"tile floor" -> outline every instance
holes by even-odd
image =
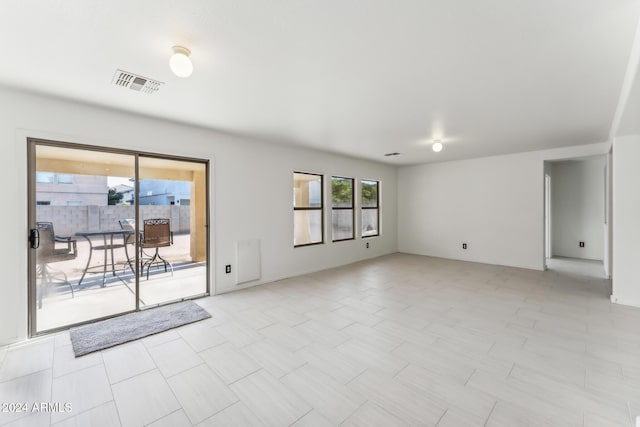
[[[551,260],[549,272],[541,272],[400,254],[396,254],[229,294],[197,300],[214,316],[210,319],[87,356],[74,359],[67,332],[0,349],[0,403],[39,402],[70,403],[73,411],[0,413],[0,425],[21,426],[338,426],[525,426],[633,426],[640,411],[640,309],[609,304],[610,283],[600,277],[601,265],[568,260]]]

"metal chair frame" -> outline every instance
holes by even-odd
[[[39,245],[36,251],[36,259],[37,265],[36,272],[36,276],[41,278],[41,286],[49,287],[57,281],[61,284],[65,284],[69,286],[73,299],[75,295],[73,287],[66,274],[62,271],[55,270],[48,266],[51,263],[65,261],[77,258],[77,241],[69,237],[62,237],[55,234],[54,228],[52,222],[37,222],[36,225],[39,235]],[[41,288],[38,293],[38,308],[42,308],[42,303],[43,293]],[[56,247],[56,243],[65,243],[64,247]]]
[[[159,267],[162,264],[166,273],[168,266],[173,277],[173,265],[159,254],[159,248],[173,245],[173,234],[170,229],[170,220],[165,218],[157,218],[153,219],[147,219],[143,221],[143,231],[140,236],[140,261],[142,274],[144,274],[144,268],[147,267],[147,281],[149,278],[150,269],[153,264]],[[155,249],[153,255],[145,259],[142,255],[146,255],[143,249]]]

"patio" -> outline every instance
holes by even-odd
[[[49,266],[56,274],[65,273],[74,291],[73,298],[69,285],[56,283],[42,288],[42,307],[37,310],[37,330],[42,331],[103,317],[135,309],[135,276],[128,264],[125,248],[114,249],[115,276],[111,273],[110,257],[103,288],[102,283],[104,258],[101,251],[95,251],[85,277],[80,286],[78,283],[85,269],[90,250],[88,241],[81,238],[77,241],[78,257],[72,260],[54,263]],[[160,254],[173,265],[173,276],[170,271],[165,272],[162,266],[151,268],[148,281],[145,274],[140,280],[140,307],[147,307],[189,296],[206,293],[206,262],[192,262],[190,254],[190,234],[176,234],[172,246],[160,248]],[[129,256],[133,256],[135,252],[131,244],[128,249]]]

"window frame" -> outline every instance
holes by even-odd
[[[381,233],[380,232],[381,227],[380,220],[380,181],[371,179],[360,179],[360,208],[361,212],[360,227],[360,237],[363,239],[374,237],[379,237]],[[377,223],[377,227],[376,234],[367,235],[363,235],[362,224],[362,215],[364,210],[375,210],[376,210]],[[375,182],[377,190],[376,193],[376,207],[365,207],[363,202],[362,191],[362,186],[363,182]]]
[[[331,230],[332,236],[332,242],[339,242],[344,241],[355,240],[356,236],[355,199],[355,193],[356,179],[354,178],[339,176],[331,176],[331,183],[333,183],[333,179],[351,180],[351,207],[333,207],[333,184],[331,187],[331,209],[332,225]],[[338,239],[334,239],[333,232],[333,210],[352,210],[352,236],[348,238]]]
[[[320,177],[320,207],[299,207],[295,206],[295,194],[293,201],[294,202],[293,211],[294,219],[293,217],[294,231],[293,229],[294,237],[294,248],[304,247],[311,246],[320,245],[325,243],[325,237],[324,198],[324,186],[325,184],[324,179],[324,175],[320,173],[294,171],[293,173],[294,179],[296,174],[311,175]],[[313,211],[315,210],[320,211],[321,223],[321,241],[317,242],[308,243],[300,244],[295,244],[295,211]]]
[[[206,257],[205,268],[206,289],[204,293],[179,297],[173,301],[167,301],[155,302],[152,306],[163,306],[176,301],[200,298],[212,294],[214,290],[212,275],[215,267],[212,255],[214,246],[213,238],[209,235],[211,230],[211,222],[214,218],[211,194],[213,190],[212,166],[213,158],[197,158],[175,155],[83,144],[61,141],[56,141],[27,137],[28,156],[27,169],[28,177],[27,181],[28,201],[27,212],[29,228],[35,228],[36,220],[36,205],[39,188],[36,179],[37,166],[36,161],[36,156],[37,147],[43,146],[48,147],[84,150],[100,153],[132,156],[135,162],[133,195],[137,193],[139,181],[139,168],[138,164],[141,159],[148,158],[171,161],[179,161],[198,163],[204,166],[203,175],[201,179],[202,187],[203,204],[197,208],[205,211],[202,225],[205,229],[206,233],[198,235],[205,236],[205,247],[202,255]],[[28,299],[28,315],[26,320],[29,338],[40,336],[69,329],[69,328],[118,316],[139,311],[144,311],[140,297],[140,284],[143,278],[135,275],[135,289],[132,283],[130,289],[134,289],[135,309],[108,315],[74,324],[69,323],[63,326],[59,326],[49,329],[38,329],[37,312],[37,287],[35,278],[36,268],[35,251],[30,251],[28,255],[29,272],[27,293]],[[137,203],[133,206],[136,219],[141,218],[140,207]],[[139,257],[139,251],[133,251],[136,255],[130,254],[134,263]],[[51,203],[50,206],[59,206]]]

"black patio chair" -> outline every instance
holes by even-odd
[[[73,299],[74,295],[74,290],[72,285],[68,279],[66,273],[52,269],[49,265],[53,263],[71,260],[77,258],[77,244],[76,240],[69,237],[62,237],[55,234],[54,227],[52,222],[37,222],[36,225],[39,235],[39,245],[36,251],[37,277],[41,279],[41,288],[38,293],[38,308],[42,308],[42,300],[43,290],[47,290],[51,286],[57,283],[61,285],[68,285]]]

